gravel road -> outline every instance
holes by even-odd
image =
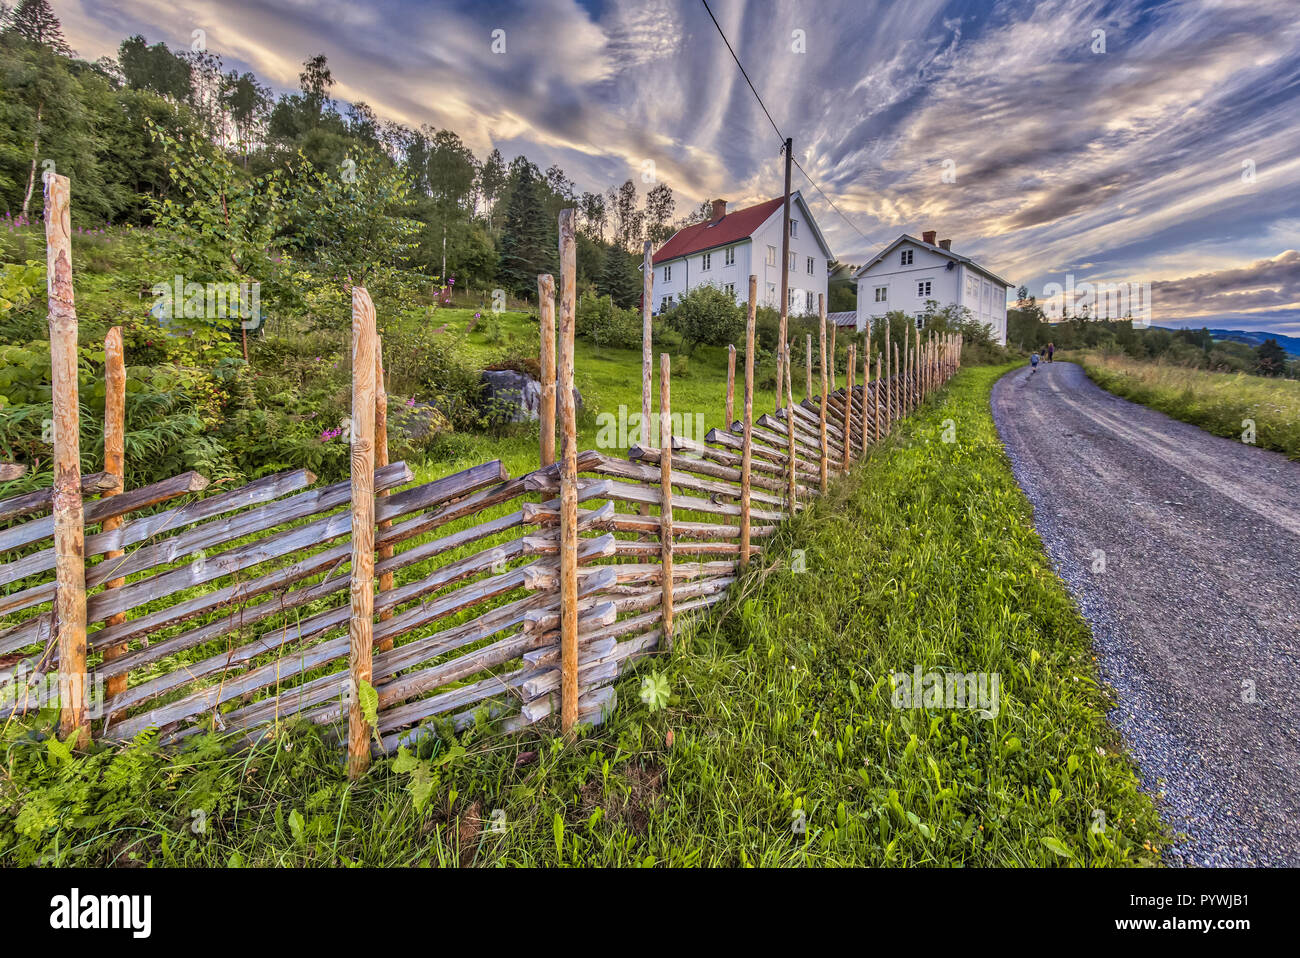
[[[1300,866],[1300,462],[1203,431],[1098,389],[1075,364],[1059,362],[1011,371],[994,385],[993,415],[1019,482],[1034,506],[1037,531],[1092,628],[1102,676],[1117,692],[1118,705],[1110,717],[1140,767],[1146,789],[1160,798],[1163,815],[1183,839],[1168,852],[1173,864]]]

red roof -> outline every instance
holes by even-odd
[[[749,238],[775,211],[783,207],[784,197],[779,197],[754,206],[728,213],[716,222],[706,221],[686,227],[674,234],[653,256],[652,261],[656,264]]]

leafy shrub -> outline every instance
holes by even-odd
[[[745,313],[729,294],[712,285],[704,285],[688,291],[666,316],[668,324],[679,333],[690,348],[700,345],[724,346],[739,341],[745,332]]]
[[[575,332],[598,346],[624,348],[639,348],[642,340],[642,329],[640,317],[635,310],[623,309],[616,306],[609,295],[599,296],[589,290],[582,295],[577,305]]]

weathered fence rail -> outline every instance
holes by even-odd
[[[851,348],[845,388],[835,388],[822,303],[820,395],[813,395],[811,338],[807,342],[805,398],[797,404],[788,381],[784,408],[753,418],[755,277],[751,277],[741,418],[697,440],[671,434],[670,364],[661,356],[659,417],[650,415],[651,351],[643,350],[643,434],[625,459],[577,447],[573,394],[574,251],[571,213],[562,215],[557,351],[551,276],[540,277],[544,388],[538,470],[512,478],[497,460],[418,485],[406,463],[388,463],[382,353],[367,290],[354,286],[352,477],[323,487],[307,469],[282,472],[204,498],[206,479],[191,472],[139,489],[122,489],[121,331],[109,333],[106,464],[102,474],[79,475],[76,384],[57,372],[77,343],[69,248],[57,227],[66,221],[67,181],[52,175],[45,180],[51,268],[51,350],[56,372],[55,488],[0,501],[0,667],[0,719],[58,704],[63,733],[125,740],[152,730],[172,744],[213,725],[255,739],[293,716],[330,728],[347,747],[351,775],[361,774],[371,757],[415,740],[442,721],[458,728],[487,717],[515,730],[558,713],[566,734],[577,721],[598,721],[615,702],[614,682],[633,662],[669,648],[682,620],[718,603],[782,521],[817,494],[958,367],[959,337],[909,335],[899,363],[887,340],[873,367],[867,342],[859,384]],[[729,353],[726,412],[733,413],[735,351]],[[789,380],[793,342],[783,348],[783,375]]]

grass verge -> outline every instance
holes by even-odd
[[[1041,549],[1028,504],[1013,480],[989,413],[988,393],[1001,368],[968,368],[829,495],[788,525],[778,545],[737,588],[724,611],[684,632],[672,659],[649,663],[619,686],[623,702],[606,724],[565,747],[546,727],[508,738],[482,727],[379,764],[358,784],[345,782],[338,749],[298,726],[255,748],[228,755],[216,736],[199,736],[186,752],[166,755],[143,738],[132,746],[76,756],[35,727],[6,727],[0,781],[0,860],[9,864],[366,865],[1156,865],[1166,834],[1104,718],[1108,700],[1097,680],[1087,629]],[[992,718],[965,709],[893,707],[890,674],[937,671],[998,673],[1001,692]],[[655,712],[637,698],[638,683],[651,675],[672,694]]]
[[[1234,373],[1220,373],[1142,361],[1091,351],[1070,355],[1097,385],[1123,398],[1146,405],[1219,436],[1240,440],[1253,421],[1256,444],[1282,453],[1294,460],[1300,459],[1300,382]]]

